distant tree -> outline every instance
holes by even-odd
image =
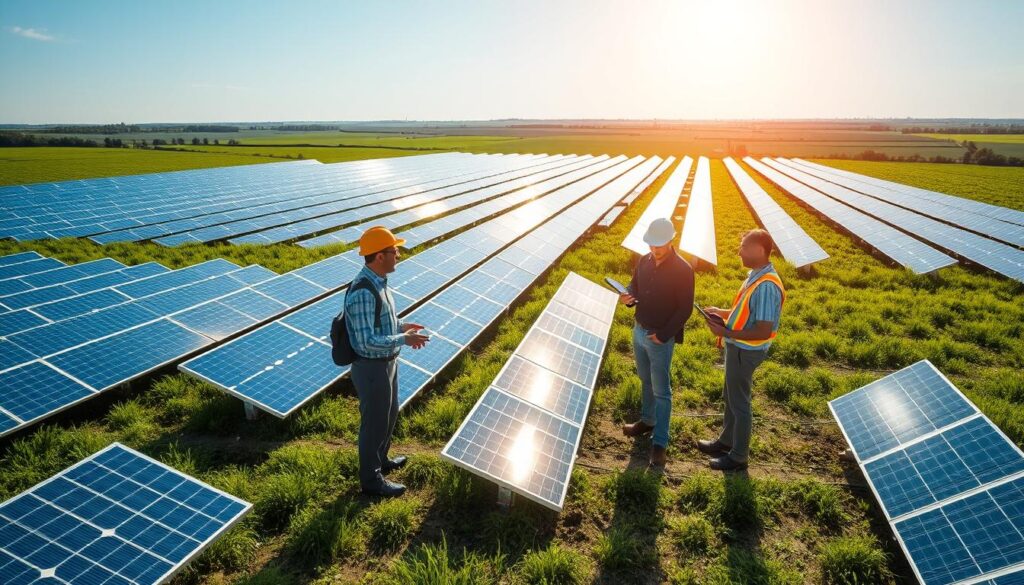
[[[198,137],[194,137],[191,142],[193,146],[194,145],[200,145],[201,143],[200,139]]]
[[[202,141],[204,145],[209,145],[209,139],[204,137]]]

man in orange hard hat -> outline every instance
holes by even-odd
[[[403,344],[416,349],[424,346],[428,338],[420,333],[421,325],[403,322],[397,318],[394,302],[387,285],[387,275],[393,271],[400,257],[398,247],[406,243],[382,225],[368,228],[359,241],[359,254],[364,257],[365,266],[351,283],[344,305],[346,327],[356,356],[351,366],[351,377],[359,398],[360,422],[358,445],[360,483],[364,493],[389,497],[401,495],[406,489],[404,485],[385,479],[384,475],[403,466],[407,457],[389,458],[388,454],[399,408],[398,393],[397,359]]]

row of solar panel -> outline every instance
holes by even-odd
[[[610,160],[606,154],[596,157],[586,155],[581,157],[569,157],[564,165],[521,178],[510,180],[500,184],[440,201],[425,202],[426,204],[411,208],[402,208],[397,212],[360,223],[349,227],[297,242],[301,246],[308,248],[329,244],[354,242],[364,230],[373,225],[383,225],[393,230],[422,220],[427,217],[449,212],[517,190],[522,190],[515,194],[515,198],[531,198],[542,192],[540,189],[554,189],[589,173],[594,169],[600,168],[598,164]],[[457,223],[465,224],[471,222],[452,219]],[[485,209],[480,205],[475,205],[473,209]],[[537,188],[524,189],[533,186]]]
[[[723,160],[728,171],[762,227],[768,231],[782,256],[797,268],[827,259],[828,255],[815,240],[809,236],[789,214],[762,189],[758,183],[745,172],[739,164],[729,156]]]
[[[294,240],[339,227],[361,222],[349,231],[351,241],[358,239],[358,235],[352,235],[357,229],[359,234],[367,227],[381,223],[397,211],[407,210],[405,217],[417,214],[419,219],[446,212],[456,206],[478,203],[495,196],[507,193],[537,181],[564,173],[566,168],[575,168],[577,161],[575,156],[557,156],[550,162],[491,178],[437,189],[407,197],[386,200],[378,203],[293,223],[228,240],[233,244],[256,243],[276,243]]]
[[[947,196],[939,200],[921,195],[919,191],[908,186],[896,187],[878,185],[870,181],[867,176],[862,179],[841,175],[838,170],[797,159],[789,159],[777,158],[778,161],[818,177],[859,192],[972,231],[979,234],[1017,246],[1024,246],[1024,229],[1021,225],[994,218],[971,209],[949,204],[958,198]]]
[[[717,243],[716,243],[710,171],[710,162],[706,157],[700,156],[698,161],[690,194],[687,203],[686,213],[680,235],[678,247],[680,251],[712,265],[717,265]]]
[[[659,218],[671,218],[675,216],[676,210],[680,197],[689,177],[693,162],[690,157],[686,156],[680,162],[641,215],[634,226],[622,242],[622,246],[644,256],[648,253],[649,247],[643,240],[643,236],[651,222]]]
[[[830,402],[831,409],[920,580],[927,585],[953,583],[968,579],[978,583],[1024,563],[1024,454],[926,359]]]
[[[333,365],[326,339],[329,321],[340,310],[344,293],[339,292],[182,364],[180,369],[203,379],[276,416],[286,416],[343,376],[347,371]],[[389,276],[389,286],[398,311],[402,313],[458,278],[461,274],[570,205],[638,164],[642,156],[613,166],[525,204],[506,214],[498,216],[399,264],[395,273]],[[453,358],[452,348],[459,349],[442,335],[465,339],[456,330],[467,325],[483,325],[503,310],[503,306],[490,298],[499,297],[505,303],[511,302],[550,262],[522,248],[513,247],[489,275],[500,280],[492,284],[490,297],[464,300],[465,304],[457,307],[460,313],[469,312],[469,319],[455,319],[450,326],[431,327],[445,330],[423,350],[413,352],[400,363],[400,391],[405,402],[429,380],[429,373]],[[643,176],[634,179],[631,189]],[[618,198],[628,191],[618,192]]]
[[[252,505],[120,444],[115,443],[0,505],[0,584],[61,583],[68,585],[154,585],[165,582],[251,511]]]
[[[836,200],[870,215],[892,226],[963,258],[1009,278],[1024,282],[1024,250],[996,241],[928,217],[922,214],[830,182],[802,170],[794,163],[786,164],[770,159],[763,159],[766,164],[798,181],[812,187]]]
[[[366,169],[365,164],[357,165],[343,163],[336,165],[319,165],[289,168],[286,172],[269,173],[260,172],[262,167],[254,167],[243,182],[234,180],[223,183],[214,180],[205,186],[187,182],[175,186],[172,192],[149,193],[127,188],[110,190],[108,202],[71,200],[52,211],[36,208],[12,209],[11,216],[0,225],[7,229],[22,228],[5,234],[15,236],[54,230],[67,235],[88,235],[95,232],[128,228],[237,208],[245,202],[254,205],[279,199],[286,193],[313,193],[340,190],[353,178],[361,178],[368,181],[385,173],[390,169]],[[412,169],[395,163],[390,170],[395,173],[407,172]]]
[[[562,508],[615,309],[617,295],[571,272],[489,387],[479,399],[441,453],[443,458],[557,511]]]
[[[29,227],[8,229],[1,234],[19,238],[102,235],[95,238],[102,243],[154,238],[223,223],[288,211],[351,199],[391,189],[423,184],[422,190],[432,188],[438,184],[451,184],[500,172],[515,164],[524,165],[537,156],[496,156],[464,155],[456,158],[418,157],[381,161],[370,171],[335,169],[335,165],[310,166],[305,184],[277,180],[271,181],[258,177],[241,192],[227,190],[230,200],[204,199],[194,193],[183,193],[178,202],[159,199],[157,208],[118,210],[115,214],[101,218],[90,218],[80,225],[62,219],[55,224],[37,223]],[[121,193],[121,197],[133,201],[140,195],[130,191]],[[33,221],[43,221],[32,216]]]
[[[859,239],[863,241],[896,263],[904,266],[917,273],[928,273],[956,263],[955,259],[869,215],[842,203],[796,180],[774,168],[751,157],[744,157],[744,162],[778,187]]]
[[[415,195],[440,187],[481,179],[531,165],[532,157],[506,157],[499,166],[493,161],[481,169],[480,163],[473,163],[471,174],[465,174],[470,162],[463,162],[460,172],[455,172],[449,167],[433,167],[428,170],[407,170],[400,181],[390,181],[383,183],[379,180],[332,183],[328,189],[321,188],[306,193],[284,192],[271,201],[216,213],[208,213],[179,220],[155,223],[125,231],[98,235],[91,238],[99,242],[151,239],[165,245],[171,246],[189,242],[202,242],[223,239],[358,207]]]
[[[995,205],[972,199],[965,198],[884,180],[873,177],[822,165],[794,157],[793,161],[811,167],[830,171],[835,174],[900,192],[909,193],[941,205],[953,207],[979,215],[1018,225],[1024,225],[1024,211]]]
[[[535,161],[516,157],[516,162],[507,162],[499,169],[490,169],[471,174],[472,183],[463,184],[466,177],[446,178],[442,182],[428,185],[416,184],[381,191],[373,187],[364,190],[372,193],[339,201],[327,201],[309,205],[305,202],[289,200],[271,207],[285,207],[268,214],[264,208],[245,211],[241,219],[234,219],[225,222],[221,216],[203,217],[201,226],[193,227],[175,234],[155,238],[156,243],[172,246],[184,243],[207,242],[230,238],[235,243],[280,241],[275,237],[242,239],[232,239],[245,234],[268,231],[274,228],[282,228],[286,239],[312,234],[335,226],[353,222],[361,218],[365,207],[392,201],[408,201],[453,182],[459,185],[451,191],[442,192],[438,195],[449,195],[502,182],[507,178],[506,172],[518,171],[524,175],[534,171]],[[298,224],[292,231],[285,230],[290,224]],[[380,213],[388,210],[377,205],[376,211]],[[440,176],[448,176],[447,172],[441,171]]]
[[[210,177],[203,183],[184,180],[157,191],[149,191],[143,186],[132,187],[126,186],[107,190],[105,202],[92,197],[80,202],[73,194],[64,194],[61,205],[53,209],[38,206],[11,209],[11,220],[0,223],[2,227],[31,225],[36,232],[45,229],[64,229],[116,221],[126,221],[125,225],[108,227],[128,227],[189,216],[189,205],[213,206],[212,211],[229,209],[239,201],[248,201],[252,204],[278,199],[282,193],[305,193],[343,189],[348,182],[359,180],[366,182],[376,180],[383,181],[394,180],[416,170],[445,166],[452,167],[468,155],[457,157],[441,157],[435,156],[395,159],[385,165],[371,164],[367,161],[326,165],[264,165],[247,167],[243,177],[210,176],[205,170],[192,172]]]
[[[674,156],[669,156],[639,185],[622,200],[622,204],[626,206],[631,205],[636,199],[642,195],[644,191],[668,169],[676,160]]]

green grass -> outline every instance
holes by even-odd
[[[509,513],[496,511],[494,484],[439,460],[438,451],[497,373],[570,269],[598,282],[606,275],[628,281],[632,256],[618,245],[662,181],[658,181],[609,231],[593,233],[561,259],[488,334],[401,414],[392,453],[413,455],[408,466],[394,475],[411,489],[405,499],[376,502],[359,495],[355,449],[359,407],[347,382],[331,389],[283,422],[271,417],[246,422],[239,402],[210,386],[176,373],[139,383],[104,405],[86,405],[0,445],[0,499],[8,498],[118,439],[256,505],[250,517],[190,566],[186,581],[203,584],[341,582],[393,583],[560,582],[796,583],[803,582],[912,582],[887,527],[875,518],[871,495],[836,461],[845,441],[830,419],[826,402],[921,357],[931,359],[1018,444],[1024,443],[1024,314],[1020,286],[989,274],[958,267],[918,277],[875,258],[755,175],[755,179],[833,256],[809,275],[800,275],[781,259],[776,262],[789,293],[778,340],[754,380],[755,425],[749,476],[726,479],[707,470],[692,441],[715,436],[720,424],[722,369],[710,332],[693,320],[673,359],[674,404],[667,474],[634,469],[629,460],[647,456],[647,443],[623,439],[618,426],[639,416],[639,393],[630,345],[631,310],[618,307],[563,513],[558,516],[520,497]],[[32,248],[74,263],[108,255],[133,264],[156,258],[174,268],[214,257],[265,265],[280,273],[338,252],[341,248],[307,251],[294,246],[200,246],[170,249],[147,245],[100,246],[66,240],[28,244],[0,243],[0,254]],[[904,182],[1021,207],[1024,191],[1016,169],[827,161],[879,176],[900,172]],[[712,161],[720,267],[697,275],[697,302],[726,306],[746,273],[734,254],[740,233],[756,225],[720,161]]]
[[[115,176],[273,162],[282,161],[263,157],[255,157],[248,153],[220,153],[216,154],[125,149],[57,147],[0,148],[0,185],[22,184]]]

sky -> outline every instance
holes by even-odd
[[[0,0],[0,123],[105,123],[354,120],[606,119],[927,118],[959,117],[1024,118],[1024,0],[762,0],[664,1],[554,0],[476,1],[160,0],[102,1]]]

